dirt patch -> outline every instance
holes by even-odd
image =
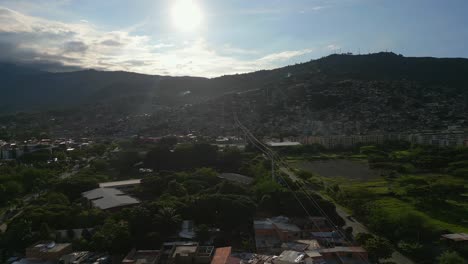
[[[314,173],[324,177],[335,178],[346,178],[350,179],[366,181],[380,178],[379,177],[379,172],[374,170],[370,169],[367,162],[354,161],[342,159],[337,159],[335,160],[329,160],[307,161],[301,161],[296,163],[295,166],[300,169]]]

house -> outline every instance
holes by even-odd
[[[304,260],[307,255],[305,253],[296,251],[289,250],[285,250],[287,251],[283,251],[277,258],[275,258],[272,260],[273,264],[291,264],[304,263]]]
[[[290,242],[301,238],[302,232],[300,228],[296,225],[289,222],[289,218],[282,216],[281,216],[259,220],[255,220],[254,223],[255,239],[256,243],[257,251],[261,253],[265,252],[278,253],[282,251],[281,247],[282,243],[286,242]]]
[[[468,247],[468,234],[466,233],[455,233],[451,234],[445,234],[441,236],[441,240],[446,241],[448,245],[455,247]]]
[[[468,234],[466,233],[456,233],[452,234],[445,234],[441,236],[441,239],[445,240],[449,240],[455,242],[468,242]]]
[[[317,240],[296,240],[292,242],[286,242],[281,245],[281,248],[284,250],[290,250],[302,252],[306,250],[314,250],[320,248],[322,248],[321,247]]]
[[[169,264],[206,264],[210,263],[213,255],[214,247],[212,246],[200,246],[195,242],[165,242],[161,250],[161,262]]]
[[[140,250],[132,249],[122,261],[122,264],[157,264],[159,260],[160,255],[160,251],[158,250]]]
[[[63,255],[68,254],[72,252],[72,245],[69,243],[56,243],[52,241],[41,241],[27,248],[26,249],[26,259],[33,259],[45,261],[58,261]]]
[[[249,257],[241,260],[240,264],[271,264],[274,262],[272,262],[275,257],[275,256],[270,255],[254,254]]]
[[[79,264],[81,263],[86,264],[90,263],[97,264],[110,264],[111,260],[109,255],[105,254],[98,254],[94,252],[84,251],[80,251],[82,252],[75,252],[68,254],[62,256],[59,261],[59,264]]]
[[[361,264],[368,263],[368,255],[366,250],[361,247],[344,247],[338,246],[340,247],[326,248],[318,249],[317,251],[322,257],[326,262],[328,264],[336,264],[340,263],[345,264]]]
[[[126,207],[135,205],[141,203],[137,199],[125,194],[119,190],[114,188],[98,188],[93,190],[81,193],[83,197],[87,200],[89,206],[94,206],[92,207],[98,208],[102,210],[117,210]]]
[[[341,246],[346,245],[348,244],[341,234],[339,232],[333,231],[331,232],[311,232],[310,234],[311,238],[312,238],[318,241],[321,245],[332,246]]]

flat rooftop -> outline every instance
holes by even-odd
[[[468,234],[466,233],[455,233],[453,234],[446,234],[442,235],[442,239],[443,238],[455,241],[468,241]]]
[[[128,254],[122,262],[123,264],[127,263],[144,264],[148,264],[155,263],[158,258],[159,258],[160,252],[159,250],[142,250],[134,251],[134,250]]]
[[[284,251],[283,251],[277,259],[281,261],[283,261],[293,263],[297,263],[301,262],[304,258],[305,257],[305,253],[296,251],[288,250]]]
[[[193,254],[194,256],[197,251],[198,246],[196,245],[189,245],[185,246],[181,245],[180,246],[176,246],[173,252],[172,257],[176,257],[177,255],[182,256],[188,256]]]
[[[117,181],[109,182],[99,183],[99,187],[102,188],[107,188],[120,187],[130,185],[136,185],[141,184],[141,179],[129,179],[131,180]]]
[[[41,252],[59,252],[68,247],[72,244],[68,243],[64,243],[46,242],[40,242],[31,247],[33,249],[38,250]]]
[[[283,147],[294,146],[303,145],[299,142],[268,142],[266,143],[268,146],[275,147]]]
[[[98,188],[93,190],[82,193],[82,196],[87,199],[90,200],[94,207],[100,208],[100,209],[104,210],[112,208],[136,204],[140,203],[138,200],[124,193],[119,190],[112,188]]]

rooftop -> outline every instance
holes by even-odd
[[[269,146],[274,147],[279,147],[296,146],[301,145],[301,143],[299,142],[269,142],[265,143]]]
[[[138,204],[139,202],[138,200],[124,193],[119,190],[112,188],[98,188],[93,190],[82,193],[82,196],[91,201],[94,207],[99,208],[103,210],[118,207],[129,205]]]
[[[340,234],[334,231],[330,232],[311,232],[311,234],[313,237],[320,238],[341,238]]]
[[[124,186],[131,185],[136,185],[141,184],[141,179],[130,179],[132,180],[117,181],[109,182],[99,183],[99,187],[102,188],[112,188]]]
[[[301,262],[304,258],[305,257],[305,253],[296,251],[288,250],[284,251],[283,251],[280,256],[279,256],[274,260],[278,260],[293,263],[297,263]]]
[[[265,220],[255,220],[254,223],[254,229],[274,229],[273,224],[272,222],[267,219]]]
[[[68,243],[56,243],[52,241],[53,242],[40,242],[30,247],[31,249],[38,250],[41,252],[59,252],[68,247],[72,244]]]
[[[309,246],[307,248],[308,250],[317,249],[321,247],[317,240],[309,239],[304,239],[300,240],[296,240],[295,242],[305,244]]]
[[[196,253],[197,251],[198,246],[196,245],[178,245],[180,246],[176,246],[173,252],[172,257],[176,257],[177,255],[182,256],[188,256]]]
[[[135,251],[137,250],[132,250],[125,258],[122,262],[124,264],[155,264],[160,255],[160,251],[158,250],[141,250]]]
[[[442,239],[443,238],[459,242],[460,241],[468,241],[468,234],[466,233],[456,233],[452,234],[446,234],[442,235]]]
[[[228,261],[231,254],[232,247],[223,247],[221,248],[217,248],[213,257],[211,264],[226,264]]]
[[[326,248],[319,249],[317,250],[321,253],[335,253],[339,252],[352,253],[366,253],[366,251],[364,248],[360,247],[342,247],[338,246],[340,247]]]

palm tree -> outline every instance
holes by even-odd
[[[160,209],[159,210],[158,212],[155,216],[155,224],[161,228],[161,232],[164,233],[168,234],[172,233],[178,229],[176,228],[179,228],[181,222],[181,218],[174,208],[170,207],[164,207]]]

